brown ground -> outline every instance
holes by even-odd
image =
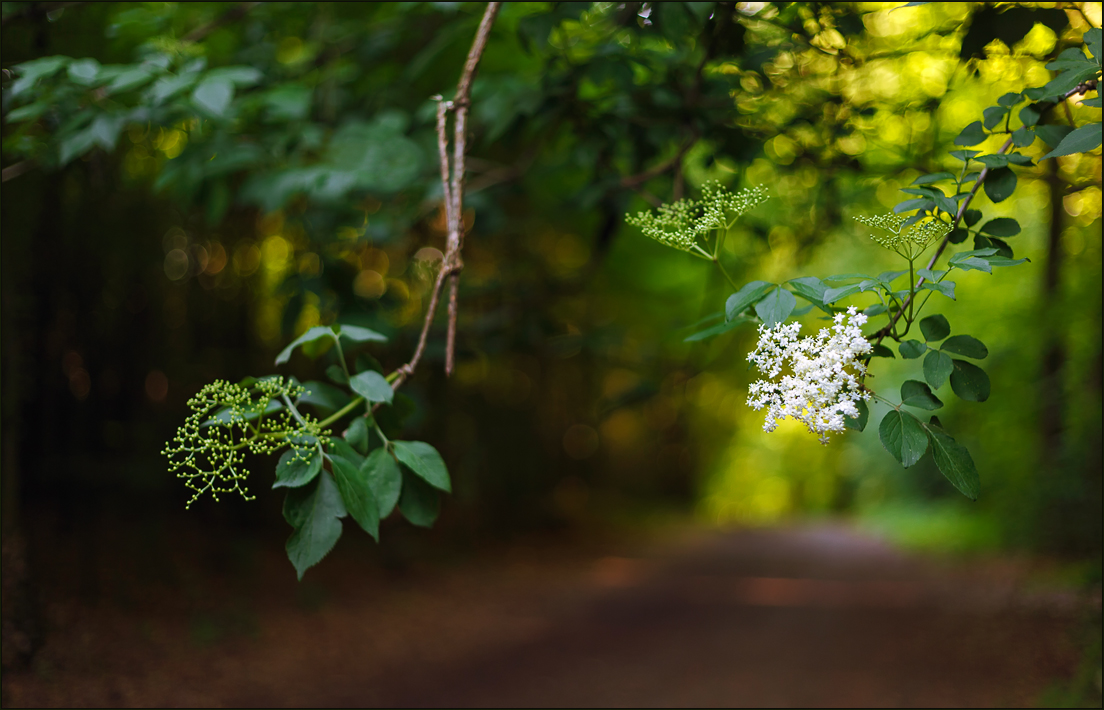
[[[269,540],[252,548],[206,549],[214,563],[199,568],[157,556],[163,545],[125,535],[114,548],[122,559],[134,559],[134,569],[88,575],[88,551],[76,541],[51,561],[59,572],[43,575],[43,609],[50,632],[31,669],[3,675],[3,706],[1020,706],[1035,704],[1045,687],[1073,673],[1077,660],[1072,630],[1088,601],[1071,592],[1030,582],[1029,564],[993,560],[952,564],[913,559],[843,527],[827,526],[763,531],[668,531],[655,541],[606,539],[519,545],[459,560],[423,562],[390,572],[364,548],[345,542],[300,585]],[[184,535],[174,546],[210,545]]]

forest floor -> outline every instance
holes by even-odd
[[[1037,561],[1004,558],[942,559],[909,555],[838,523],[760,530],[709,530],[684,524],[646,535],[606,534],[525,540],[465,555],[388,565],[366,547],[344,543],[300,583],[272,545],[215,544],[194,531],[172,541],[119,530],[97,532],[117,558],[134,562],[112,570],[102,549],[93,563],[76,535],[68,547],[55,540],[49,573],[40,573],[45,641],[30,668],[3,675],[3,707],[152,706],[1033,706],[1078,670],[1078,629],[1100,609],[1100,598],[1059,583]],[[189,547],[209,552],[207,564],[189,565],[157,551]]]

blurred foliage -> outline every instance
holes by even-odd
[[[766,184],[775,198],[742,219],[722,246],[734,280],[782,281],[804,270],[828,273],[891,268],[850,218],[892,208],[916,176],[952,169],[953,138],[1001,95],[1051,80],[1047,64],[1101,20],[1095,3],[936,3],[900,10],[890,3],[508,3],[496,23],[473,90],[458,370],[446,384],[434,352],[406,394],[425,406],[404,425],[439,447],[454,476],[454,502],[442,512],[447,530],[551,526],[637,503],[696,506],[710,520],[756,524],[796,516],[905,507],[955,509],[936,469],[922,462],[904,477],[891,469],[871,431],[825,450],[795,427],[765,437],[746,399],[748,332],[732,331],[703,343],[682,343],[731,291],[708,267],[621,228],[621,215],[697,191],[710,179],[735,188]],[[435,94],[450,95],[483,6],[464,3],[179,3],[95,4],[3,3],[3,68],[36,59],[38,77],[4,73],[3,169],[22,174],[3,185],[4,476],[19,471],[27,499],[55,501],[80,521],[94,495],[108,507],[184,500],[155,454],[203,383],[265,372],[279,347],[313,326],[340,321],[372,328],[391,337],[378,359],[390,369],[408,356],[444,238],[433,129]],[[988,216],[1017,218],[1016,252],[1033,263],[1004,281],[974,272],[963,278],[987,306],[954,303],[945,313],[996,353],[989,372],[1014,386],[995,390],[985,418],[959,416],[971,402],[949,402],[945,418],[974,450],[982,480],[981,517],[996,520],[998,543],[1083,552],[1101,549],[1100,149],[1020,170],[1018,198],[995,205],[979,195]],[[1042,126],[1099,121],[1099,109],[1073,101],[1041,116]],[[278,502],[262,495],[261,506],[200,510],[249,523],[278,518]],[[292,357],[291,373],[310,380],[336,362],[330,351]],[[896,360],[884,376],[894,388],[906,375]]]

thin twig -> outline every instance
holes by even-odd
[[[636,175],[623,177],[619,184],[623,187],[633,188],[657,176],[666,172],[679,164],[682,159],[698,139],[696,132],[683,145],[673,157],[664,162]]]
[[[259,2],[244,2],[231,9],[222,15],[208,23],[196,28],[184,36],[182,40],[186,42],[198,42],[212,32],[222,26],[238,20],[261,3]]]
[[[448,232],[446,252],[434,284],[416,348],[410,360],[395,371],[392,388],[397,389],[414,373],[425,349],[445,282],[450,281],[448,332],[446,344],[446,375],[450,375],[453,369],[456,331],[458,275],[463,266],[460,256],[463,243],[462,195],[465,164],[467,111],[470,104],[470,93],[476,70],[495,19],[501,6],[501,2],[490,2],[487,6],[466,61],[454,99],[449,103],[438,97],[437,127],[442,186]],[[450,167],[448,155],[447,113],[455,110],[453,157]]]
[[[973,187],[960,206],[951,224],[952,230],[943,239],[929,261],[926,268],[930,271],[935,265],[950,242],[950,235],[959,225],[969,205],[979,190],[991,170],[987,167],[983,167]],[[889,323],[875,334],[877,338],[874,344],[880,344],[883,339],[891,332],[893,327],[913,300],[914,288],[912,292],[902,303],[900,308],[891,317]],[[1063,96],[1060,101],[1063,103],[1072,96],[1096,89],[1097,83],[1094,79],[1081,84]],[[1012,146],[1013,141],[1010,136],[996,153],[1003,154]],[[916,283],[915,289],[919,289],[926,279],[922,276]]]
[[[6,182],[19,176],[34,168],[34,163],[30,160],[24,160],[7,167],[2,170],[2,178],[0,178],[0,182]]]

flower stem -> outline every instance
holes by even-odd
[[[365,402],[363,397],[357,396],[344,407],[319,423],[319,428],[324,428],[333,424],[349,413],[353,411],[361,404]]]

